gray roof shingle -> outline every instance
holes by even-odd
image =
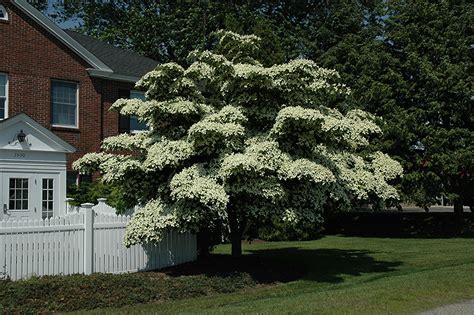
[[[158,62],[149,58],[140,55],[114,46],[92,37],[69,30],[64,30],[65,32],[86,49],[113,70],[115,74],[137,77],[141,77],[145,74],[154,69],[158,64]]]

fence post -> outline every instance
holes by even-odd
[[[92,208],[95,205],[91,203],[85,203],[80,205],[83,209],[84,215],[84,274],[89,275],[93,273],[93,254],[94,256],[93,247],[93,226],[94,212]]]

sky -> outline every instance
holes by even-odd
[[[46,15],[60,27],[63,29],[73,29],[78,27],[82,25],[82,20],[80,19],[69,19],[65,21],[58,21],[55,19],[53,17],[57,11],[57,10],[54,5],[60,5],[65,2],[62,1],[68,1],[66,0],[46,0],[47,2],[47,7],[45,11],[42,12]]]

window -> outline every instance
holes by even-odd
[[[147,126],[144,122],[140,122],[136,116],[130,116],[130,132],[135,133],[133,132],[138,132],[149,129],[148,128]],[[145,100],[145,93],[141,91],[132,90],[131,92],[130,90],[130,99],[136,99]]]
[[[28,178],[9,178],[9,210],[28,210]]]
[[[8,76],[5,74],[0,73],[0,120],[4,119],[8,117]]]
[[[59,81],[52,81],[51,86],[52,117],[52,125],[56,126],[65,127],[77,127],[78,125],[77,121],[78,111],[78,84],[73,82]]]
[[[8,12],[6,10],[4,6],[0,5],[0,20],[3,20],[8,21]]]
[[[69,189],[70,186],[77,185],[77,183],[78,173],[73,171],[67,171],[66,179],[67,183],[67,188]]]
[[[53,183],[54,183],[52,178],[43,178],[42,181],[42,218],[44,219],[48,219],[52,217],[53,215],[53,190],[54,192],[53,186],[54,188]]]

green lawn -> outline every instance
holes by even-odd
[[[227,294],[223,294],[143,305],[135,305],[127,308],[98,310],[94,312],[98,314],[137,313],[317,313],[330,314],[403,314],[412,313],[441,305],[474,298],[474,239],[398,239],[343,237],[330,236],[319,240],[303,242],[256,243],[244,246],[245,254],[267,257],[285,264],[290,268],[302,269],[306,271],[303,277],[295,281],[269,286],[262,286]],[[223,245],[214,250],[218,254],[227,254],[230,250],[229,246]]]

